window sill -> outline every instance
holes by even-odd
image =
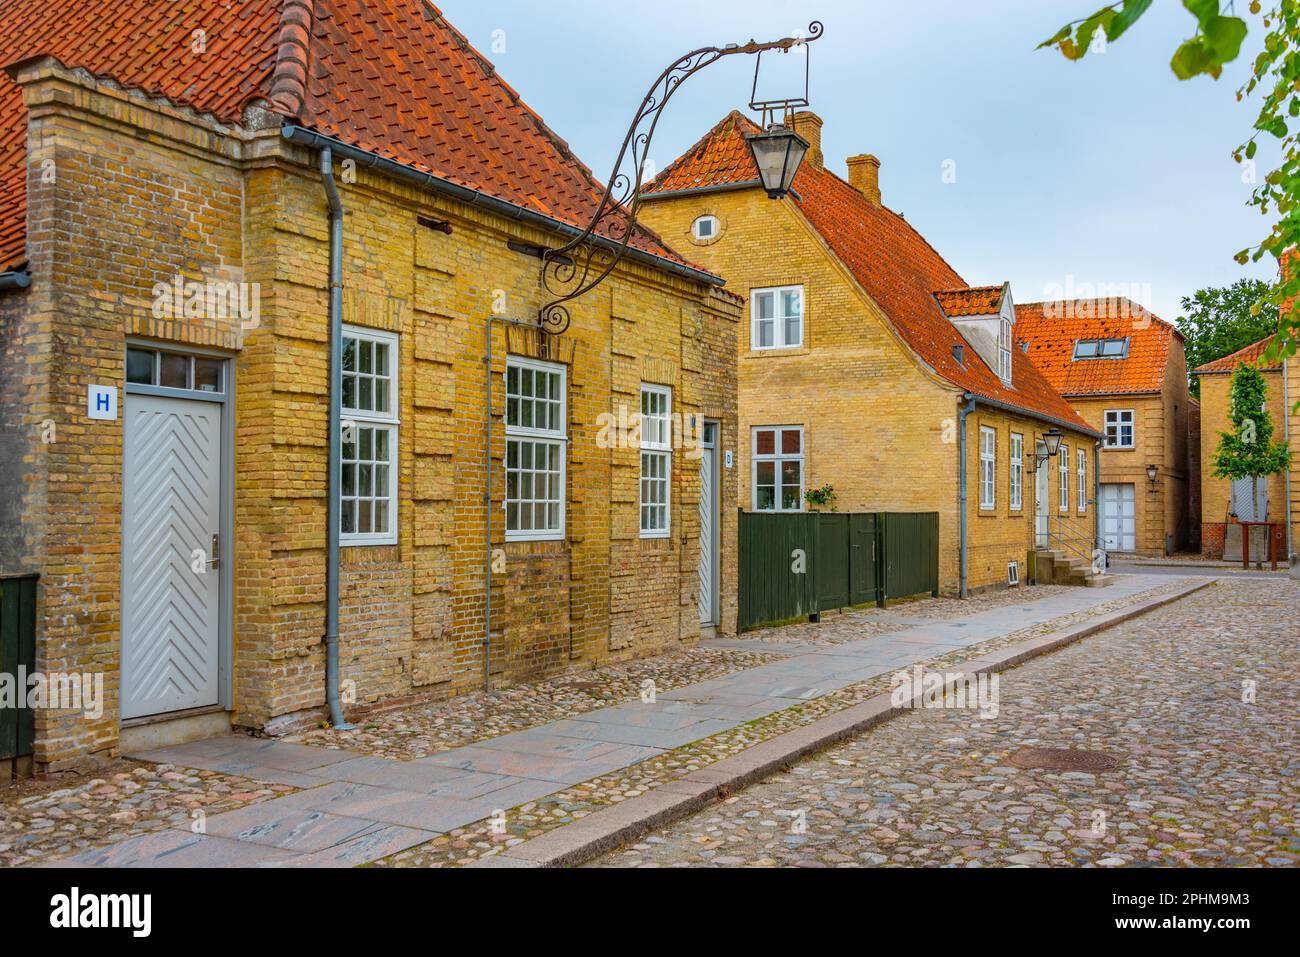
[[[381,537],[356,539],[349,539],[341,538],[339,544],[341,548],[356,548],[373,547],[394,546],[398,544],[397,537],[394,535]]]
[[[804,345],[790,346],[758,348],[751,346],[744,358],[790,357],[810,354],[810,348]]]
[[[504,540],[506,544],[542,542],[554,542],[567,540],[565,532],[532,535],[507,532]]]

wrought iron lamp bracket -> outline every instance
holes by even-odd
[[[757,95],[758,72],[762,53],[777,50],[787,52],[821,37],[824,27],[818,20],[810,23],[807,34],[763,43],[752,40],[745,44],[704,47],[682,56],[660,74],[643,99],[626,134],[603,195],[592,218],[582,233],[560,248],[545,250],[542,256],[541,283],[550,300],[539,310],[538,323],[543,332],[559,335],[568,328],[571,316],[566,304],[595,288],[609,276],[625,255],[635,235],[647,154],[663,110],[681,84],[699,71],[730,55],[758,55],[752,97]],[[800,99],[761,102],[751,98],[750,108],[763,112],[764,122],[779,109],[787,112],[808,103],[808,70],[806,66],[804,96]]]

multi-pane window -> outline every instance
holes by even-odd
[[[1134,449],[1134,410],[1106,410],[1105,415],[1105,448]]]
[[[986,510],[996,508],[996,432],[993,428],[981,427],[979,451],[980,461],[980,508]]]
[[[1128,351],[1128,338],[1120,339],[1080,340],[1076,341],[1073,358],[1077,360],[1082,359],[1105,359],[1126,358]]]
[[[693,235],[697,240],[706,241],[717,237],[719,220],[714,216],[710,215],[705,215],[696,219],[693,224]]]
[[[1003,317],[1000,324],[998,363],[998,375],[1005,382],[1010,382],[1012,378],[1012,324],[1009,318]]]
[[[804,490],[803,467],[803,427],[755,427],[752,432],[753,450],[753,507],[755,511],[802,511]]]
[[[1078,448],[1077,453],[1077,508],[1080,513],[1085,513],[1088,499],[1087,488],[1087,457],[1085,448]]]
[[[800,346],[802,342],[804,299],[802,285],[754,290],[751,297],[751,349],[787,348]]]
[[[666,538],[670,531],[670,509],[672,450],[671,391],[668,387],[643,384],[641,388],[640,445],[641,468],[640,479],[640,533],[643,538]]]
[[[128,383],[222,394],[224,390],[223,374],[225,361],[219,358],[172,353],[133,345],[127,348],[126,379]]]
[[[1023,435],[1018,433],[1010,433],[1010,481],[1009,485],[1010,505],[1010,510],[1021,510],[1023,505]]]
[[[397,384],[398,338],[394,334],[347,326],[343,329],[341,383],[342,429],[340,511],[340,542],[351,545],[396,544],[398,418],[397,414]]]
[[[506,488],[505,501],[507,541],[563,539],[565,526],[566,420],[566,371],[564,366],[517,357],[508,357],[506,373]]]
[[[1058,460],[1058,486],[1059,510],[1063,512],[1068,511],[1069,505],[1069,474],[1070,458],[1068,446],[1061,444]]]

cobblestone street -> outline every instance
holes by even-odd
[[[893,721],[596,862],[595,866],[1102,866],[1296,866],[1300,861],[1300,835],[1297,831],[1297,702],[1300,698],[1300,585],[1291,580],[1233,579],[1001,675],[999,715],[986,721],[974,710],[922,710]],[[1007,761],[1016,750],[1035,747],[1097,750],[1119,758],[1116,769],[1094,773],[1019,769]],[[1252,681],[1257,700],[1242,701]]]

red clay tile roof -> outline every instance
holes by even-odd
[[[964,317],[997,315],[1001,310],[1006,289],[1005,285],[998,285],[939,291],[934,293],[944,314],[949,317]]]
[[[1212,373],[1230,373],[1235,371],[1239,365],[1255,366],[1264,370],[1274,370],[1282,368],[1277,360],[1268,365],[1263,365],[1265,352],[1277,337],[1273,335],[1245,347],[1229,355],[1205,364],[1193,370],[1193,374]]]
[[[942,377],[971,393],[1096,434],[1052,387],[1018,347],[1013,349],[1012,387],[1007,387],[975,352],[967,348],[964,366],[953,356],[953,346],[968,344],[960,332],[945,316],[934,293],[970,287],[904,218],[883,206],[877,206],[837,175],[804,163],[795,179],[792,190],[798,208],[884,312],[910,348]],[[662,173],[647,193],[706,188],[757,181],[758,176],[744,135],[760,129],[740,112],[733,112]]]
[[[237,124],[249,104],[258,99],[306,127],[401,163],[572,225],[585,226],[604,191],[584,165],[429,2],[411,0],[4,0],[0,67],[46,54],[64,63]],[[19,88],[7,74],[0,73],[0,272],[22,264],[24,255],[26,117]],[[635,237],[634,246],[676,263],[690,265],[646,229]],[[192,31],[206,31],[206,53],[192,52]]]
[[[1055,388],[1065,396],[1148,393],[1160,391],[1163,386],[1172,338],[1182,336],[1174,327],[1127,298],[1028,303],[1017,303],[1017,338],[1029,343],[1029,356]],[[1077,340],[1130,339],[1126,358],[1074,360],[1074,350]]]

